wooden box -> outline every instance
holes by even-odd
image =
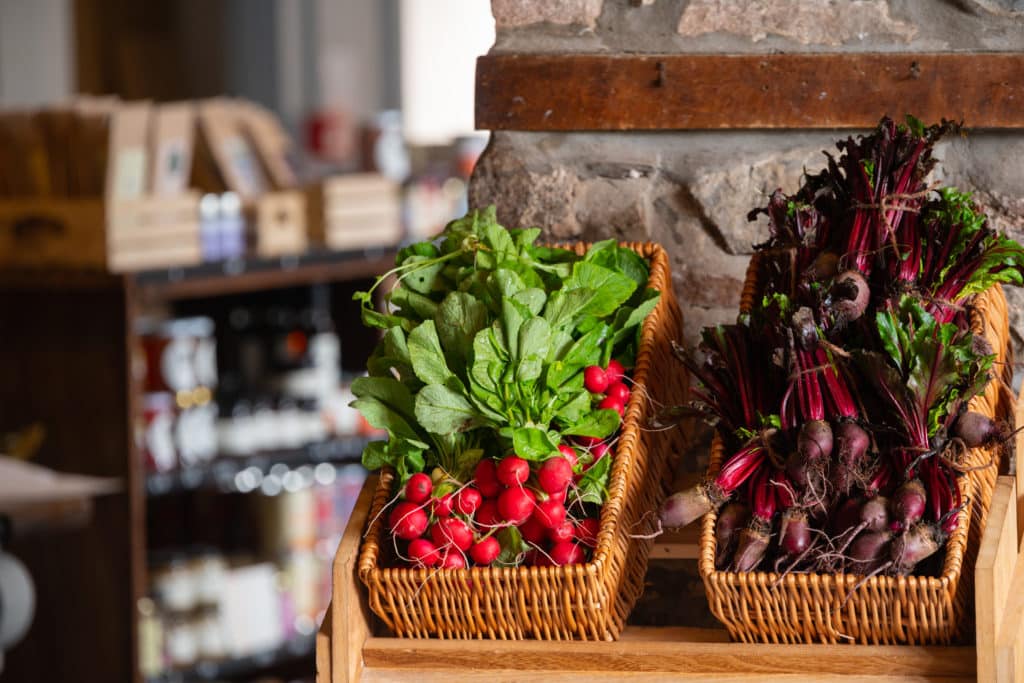
[[[350,250],[398,244],[403,235],[400,188],[398,184],[378,174],[351,174],[329,178],[310,189],[311,227],[314,241],[334,250]]]
[[[149,268],[191,265],[200,262],[200,252],[197,193],[188,193],[175,197],[154,197],[108,202],[98,198],[82,199],[59,199],[35,198],[0,201],[0,266],[20,268],[69,267],[106,270],[119,272]]]
[[[306,253],[308,245],[306,196],[300,190],[265,193],[255,200],[252,209],[255,220],[256,250],[260,257],[273,257]]]

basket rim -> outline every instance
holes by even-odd
[[[827,581],[844,588],[873,589],[881,591],[908,589],[941,590],[949,594],[958,586],[969,541],[970,524],[973,514],[972,496],[978,493],[974,473],[969,473],[963,478],[966,483],[962,492],[966,503],[958,514],[958,527],[947,541],[942,573],[938,576],[901,576],[877,575],[866,578],[866,574],[806,572],[791,572],[780,577],[778,573],[765,571],[738,572],[716,569],[713,559],[717,548],[715,529],[717,510],[713,509],[702,517],[698,565],[699,575],[717,585],[745,583],[769,584],[773,590],[788,588],[799,588],[802,583],[819,583]],[[751,289],[756,293],[760,293],[760,252],[751,256],[747,272],[745,289]],[[707,475],[721,466],[724,443],[716,430],[713,440]],[[971,306],[970,322],[972,332],[989,338],[986,315]],[[1003,297],[1002,287],[998,283],[973,296],[974,301]],[[984,389],[971,399],[969,406],[974,410],[985,394]],[[741,304],[741,313],[749,312],[749,296]],[[995,417],[996,406],[979,411]],[[833,595],[834,600],[845,599],[843,595]],[[851,602],[856,594],[850,593]],[[988,386],[996,379],[991,377]],[[984,449],[971,449],[976,452]]]
[[[532,577],[549,578],[574,575],[598,578],[603,575],[612,553],[613,538],[618,530],[621,511],[609,505],[617,491],[616,501],[625,498],[627,483],[626,479],[635,457],[645,399],[639,392],[632,392],[623,416],[621,429],[612,454],[613,460],[609,474],[608,497],[602,506],[597,541],[589,561],[577,564],[556,566],[478,566],[443,570],[448,575],[458,579],[488,576],[502,581]],[[393,577],[412,578],[418,582],[426,582],[442,569],[417,567],[380,567],[381,541],[387,536],[383,521],[383,508],[390,496],[390,484],[395,474],[391,467],[383,467],[371,504],[369,520],[360,545],[357,562],[357,573],[364,585],[388,581]],[[631,250],[650,261],[649,279],[646,286],[660,292],[661,296],[654,310],[644,320],[636,359],[634,383],[646,385],[651,368],[658,322],[675,300],[667,251],[658,243],[651,241],[619,241],[617,245]],[[594,242],[578,241],[550,243],[544,245],[571,249],[583,254]],[[379,541],[372,549],[367,542],[371,537]],[[620,449],[624,441],[627,447]]]

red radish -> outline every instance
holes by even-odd
[[[548,537],[553,543],[572,540],[574,536],[575,528],[572,522],[567,519],[560,524],[548,530]]]
[[[746,505],[736,502],[728,502],[721,510],[716,523],[716,568],[723,568],[727,563],[727,559],[731,556],[733,548],[737,539],[739,530],[745,526],[749,520],[750,512]]]
[[[585,545],[592,548],[596,548],[600,523],[599,519],[595,518],[584,518],[576,523],[575,528],[576,538]]]
[[[408,480],[405,487],[405,498],[410,502],[417,504],[423,503],[429,498],[433,488],[432,480],[426,473],[415,473]]]
[[[515,455],[511,455],[504,458],[498,463],[496,471],[498,481],[509,487],[513,487],[520,486],[526,482],[529,477],[530,472],[529,463],[525,460]]]
[[[606,396],[618,399],[619,401],[625,405],[629,400],[631,393],[629,388],[623,382],[619,381],[609,386],[606,393]]]
[[[497,477],[495,461],[490,458],[483,458],[477,464],[474,471],[474,480],[476,487],[484,497],[495,497],[501,492],[501,485]]]
[[[496,527],[501,525],[503,521],[499,513],[496,500],[488,498],[483,500],[477,510],[474,519],[477,525],[486,530]]]
[[[482,501],[482,494],[476,489],[467,487],[462,489],[456,494],[455,505],[455,509],[459,512],[465,515],[472,515],[479,507]]]
[[[442,559],[436,546],[430,540],[423,538],[417,538],[410,542],[407,553],[414,563],[426,567],[433,567]]]
[[[622,380],[625,374],[625,369],[623,365],[616,360],[612,359],[609,362],[605,371],[609,384],[613,384]]]
[[[395,536],[404,540],[412,540],[422,535],[426,529],[428,521],[426,513],[415,504],[405,501],[397,504],[389,515],[389,525]]]
[[[592,448],[603,440],[596,437],[586,436],[578,436],[574,438],[578,444],[585,448]]]
[[[545,541],[547,537],[547,529],[536,516],[532,516],[517,527],[523,539],[528,543],[534,545],[539,545]]]
[[[570,541],[555,543],[549,552],[550,560],[554,565],[558,566],[582,563],[584,560],[584,553],[582,548],[578,545]]]
[[[473,534],[468,524],[459,518],[450,517],[437,520],[430,530],[432,540],[440,549],[452,545],[462,551],[468,550],[473,542]]]
[[[431,502],[433,512],[436,517],[448,517],[452,514],[454,505],[454,496],[450,492],[440,497],[433,498]]]
[[[526,566],[547,566],[543,563],[551,564],[546,559],[546,557],[535,548],[531,548],[523,554],[523,564]]]
[[[578,461],[578,457],[574,448],[566,444],[561,444],[557,447],[559,451],[569,463],[573,467],[575,467]]]
[[[532,491],[521,487],[505,489],[498,498],[498,511],[503,519],[514,524],[521,524],[529,518],[535,506],[536,498]]]
[[[470,556],[475,564],[484,566],[490,564],[497,558],[501,551],[500,543],[493,535],[480,540],[471,547],[470,552]]]
[[[541,489],[547,493],[552,494],[565,490],[573,478],[573,467],[565,457],[554,457],[545,461],[537,471],[537,481]]]
[[[550,529],[562,523],[566,517],[566,509],[562,502],[554,498],[549,498],[536,504],[533,513],[533,518],[537,519],[546,529]]]
[[[454,548],[450,548],[443,557],[441,567],[447,569],[464,569],[466,566],[466,562],[463,554]]]
[[[604,393],[610,383],[604,369],[596,365],[585,367],[584,374],[584,385],[588,391],[599,394]]]
[[[625,408],[623,402],[614,397],[607,396],[598,403],[598,408],[601,409],[616,410],[620,415],[623,415]]]
[[[593,457],[593,462],[596,462],[606,455],[609,451],[609,447],[607,443],[600,442],[591,449],[591,453]]]

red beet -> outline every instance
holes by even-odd
[[[877,568],[885,560],[892,534],[888,531],[866,531],[858,536],[849,548],[848,553],[850,558],[849,565],[850,571],[857,573],[868,573]]]
[[[807,515],[801,510],[791,508],[783,513],[780,530],[780,546],[785,553],[790,556],[800,556],[810,545],[811,539],[810,528]]]
[[[864,460],[870,445],[870,436],[860,425],[851,421],[843,421],[836,428],[834,432],[835,445],[838,452],[832,476],[835,487],[841,493],[848,493],[853,485],[864,475],[865,465]]]
[[[754,571],[763,559],[770,539],[769,531],[759,524],[756,518],[740,532],[739,539],[732,565],[731,570],[738,572],[747,572]]]
[[[986,416],[973,411],[966,411],[958,417],[953,428],[954,436],[961,438],[965,445],[971,448],[986,446],[1006,439],[1008,435],[1006,427],[998,424]]]
[[[750,512],[746,505],[738,502],[729,502],[721,508],[716,524],[716,567],[723,568],[731,555],[740,530],[746,525],[750,517]]]
[[[708,495],[707,486],[699,485],[672,495],[666,499],[661,508],[659,514],[662,525],[669,528],[673,528],[685,526],[710,511],[715,506]]]
[[[937,552],[941,547],[945,540],[944,534],[936,527],[930,524],[917,524],[898,536],[892,544],[891,557],[894,563],[896,573],[905,575],[911,573],[917,564]]]
[[[836,277],[830,291],[831,310],[846,322],[851,322],[860,318],[866,310],[870,300],[870,288],[864,276],[858,270],[847,270]]]
[[[919,479],[913,479],[900,486],[893,495],[893,507],[895,519],[900,525],[900,529],[908,529],[919,521],[924,514],[927,502],[927,497],[924,485]]]

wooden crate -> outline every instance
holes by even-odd
[[[546,680],[573,681],[660,680],[855,681],[1024,681],[1021,666],[1024,657],[1024,558],[1018,552],[1016,518],[1020,510],[1014,479],[1002,476],[996,489],[976,569],[977,645],[930,646],[793,644],[789,645],[731,643],[725,630],[672,627],[627,627],[617,642],[453,640],[395,638],[386,633],[371,614],[356,573],[357,555],[377,481],[373,476],[365,484],[336,555],[333,567],[335,594],[317,638],[317,683],[340,683],[348,681],[507,681]],[[652,557],[693,558],[699,552],[697,535],[684,532],[659,538]]]
[[[257,198],[252,205],[252,215],[254,219],[256,240],[256,250],[259,256],[266,258],[306,253],[308,246],[306,195],[301,191],[293,190],[266,193]]]
[[[351,174],[328,178],[309,189],[311,235],[314,241],[334,250],[348,250],[397,244],[403,236],[401,213],[400,188],[398,184],[378,174]]]
[[[187,193],[177,197],[155,197],[109,202],[99,199],[56,199],[39,198],[0,201],[0,266],[18,268],[66,267],[107,270],[117,272],[156,267],[191,265],[200,262],[200,253],[197,193]]]

